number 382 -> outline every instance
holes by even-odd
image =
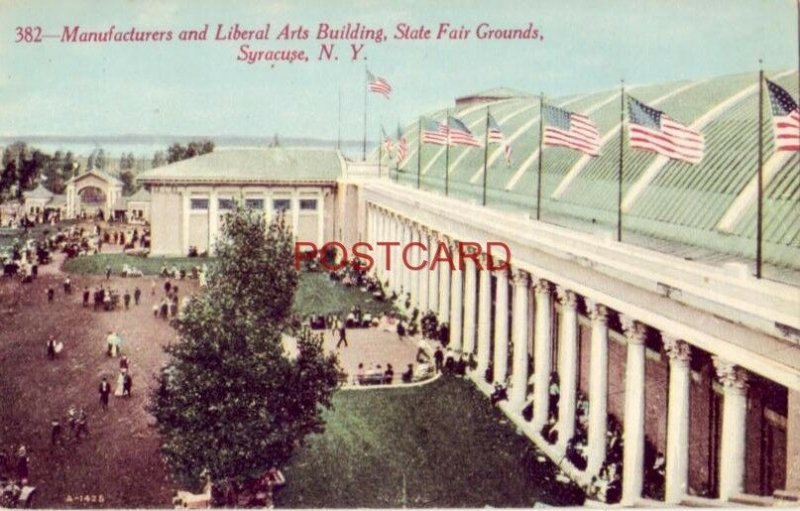
[[[38,26],[27,26],[23,27],[19,26],[15,28],[16,37],[15,42],[18,43],[22,42],[29,43],[41,43],[42,28]]]

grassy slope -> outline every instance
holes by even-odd
[[[314,436],[284,470],[288,485],[277,493],[276,504],[281,507],[477,507],[527,507],[539,502],[555,505],[580,505],[583,501],[582,492],[574,486],[566,486],[554,480],[555,466],[548,462],[538,462],[535,449],[527,438],[520,436],[472,385],[462,380],[446,378],[427,386],[407,389],[360,391],[340,391],[335,397],[335,409],[326,414],[326,433]]]
[[[158,275],[163,265],[170,269],[175,266],[179,269],[190,271],[192,267],[210,263],[212,260],[204,258],[172,257],[145,257],[125,254],[109,253],[78,257],[67,260],[64,265],[64,271],[80,274],[103,275],[107,266],[111,266],[113,273],[118,275],[124,264],[140,269],[145,275]]]

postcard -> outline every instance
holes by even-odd
[[[800,506],[800,3],[796,0],[563,0],[405,0],[74,0],[0,1],[0,508],[443,508]]]

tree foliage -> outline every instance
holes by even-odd
[[[24,142],[15,142],[4,149],[2,157],[2,169],[0,169],[0,202],[22,198],[24,191],[32,190],[37,184],[44,171],[51,165],[53,157],[35,148],[30,147]]]
[[[182,144],[176,143],[170,146],[167,151],[167,163],[172,163],[204,154],[212,152],[215,146],[213,142],[209,140],[190,141],[185,147]]]
[[[175,477],[181,483],[197,489],[206,474],[216,483],[241,483],[260,475],[269,468],[283,466],[308,434],[323,431],[322,410],[331,406],[331,397],[337,386],[339,370],[335,355],[323,352],[321,337],[292,325],[292,302],[299,279],[292,263],[294,238],[280,216],[267,227],[261,214],[239,206],[224,220],[222,240],[217,244],[217,261],[209,272],[207,287],[194,297],[176,322],[180,341],[166,348],[170,357],[159,378],[159,384],[151,397],[150,411],[156,417],[162,438],[162,451]],[[286,333],[297,338],[297,353],[288,353],[283,337]]]

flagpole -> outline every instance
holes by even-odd
[[[383,128],[381,131],[381,135],[382,136],[377,139],[379,140],[378,145],[379,152],[378,155],[378,174],[379,180],[382,176],[382,152],[383,140],[381,137],[383,137]]]
[[[418,152],[417,185],[417,189],[420,189],[421,177],[421,151],[422,145],[421,134],[421,130],[422,116],[418,120]]]
[[[759,59],[759,85],[758,108],[758,157],[757,180],[757,209],[756,270],[756,278],[760,279],[762,275],[762,243],[763,221],[763,95],[764,73],[761,59]]]
[[[622,194],[623,182],[624,160],[623,156],[624,144],[624,103],[625,99],[624,78],[621,82],[620,118],[620,131],[619,154],[617,208],[617,235],[616,237],[618,242],[622,242]]]
[[[489,126],[490,110],[487,105],[486,118],[485,143],[484,152],[484,164],[483,181],[482,204],[485,207],[487,203],[487,185],[488,163],[488,142]]]
[[[369,86],[367,76],[367,68],[365,63],[364,84],[364,100],[363,129],[363,133],[362,160],[366,162],[366,150],[367,128],[367,113],[368,91]]]
[[[536,219],[541,220],[541,190],[543,159],[543,120],[544,116],[543,111],[543,92],[540,92],[540,109],[539,144],[537,179],[537,190],[536,213]]]
[[[446,135],[446,150],[445,179],[445,195],[449,197],[449,167],[450,145],[450,135],[449,120],[450,114],[448,108],[446,111],[445,125]]]

